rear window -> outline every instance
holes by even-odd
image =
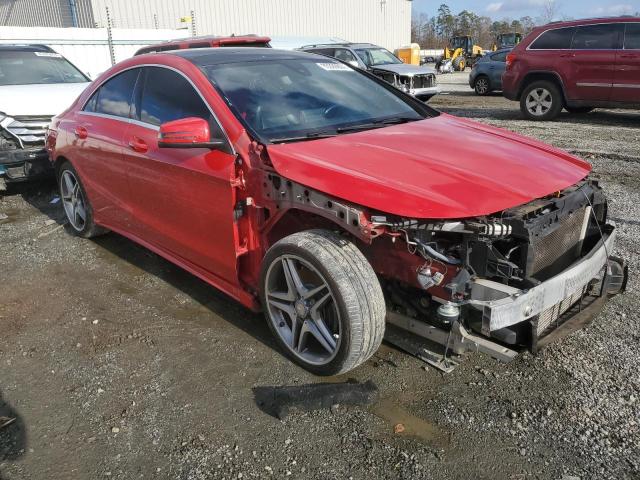
[[[640,23],[628,23],[626,25],[624,43],[624,49],[640,49]]]
[[[139,70],[140,69],[136,68],[121,73],[106,81],[93,95],[84,107],[84,111],[99,113],[125,118],[129,118],[132,105],[132,97]]]
[[[498,53],[491,56],[491,60],[494,61],[501,62],[505,62],[506,60],[506,56],[508,52],[505,51],[505,52]]]
[[[570,49],[572,38],[576,29],[575,27],[568,27],[566,28],[560,28],[546,31],[535,40],[534,41],[529,48],[537,50],[566,49]]]
[[[621,24],[597,24],[578,27],[573,37],[572,45],[571,49],[584,50],[605,50],[618,48],[619,44],[619,33],[621,29]]]

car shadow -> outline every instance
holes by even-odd
[[[268,347],[279,350],[262,315],[253,312],[219,290],[167,260],[121,235],[111,233],[90,240],[124,262],[159,278],[191,298],[196,302],[250,335]],[[3,196],[20,195],[25,201],[55,222],[45,232],[49,232],[57,228],[55,224],[69,228],[64,212],[60,202],[51,203],[58,195],[54,181],[44,181],[40,182],[13,184]],[[2,204],[0,200],[0,212],[2,212]]]
[[[95,244],[122,261],[160,279],[183,293],[195,302],[272,349],[280,351],[262,314],[253,312],[231,297],[171,262],[130,240],[115,233],[110,233],[91,239]]]
[[[10,462],[18,460],[25,453],[27,442],[26,426],[24,420],[10,404],[5,401],[0,390],[0,465],[6,462]],[[1,470],[0,472],[0,480],[4,478]]]

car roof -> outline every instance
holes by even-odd
[[[640,22],[640,17],[634,16],[612,16],[608,17],[597,17],[563,21],[550,22],[550,23],[537,27],[542,30],[552,29],[566,27],[606,23],[617,23],[636,22]]]
[[[244,44],[262,44],[268,47],[271,37],[259,36],[252,34],[247,35],[217,36],[206,35],[202,36],[189,37],[171,40],[152,45],[149,45],[141,48],[134,54],[137,55],[152,53],[157,53],[180,49],[197,47],[200,48],[208,48],[202,44],[207,44],[212,47],[231,46],[236,45],[241,46]]]
[[[495,51],[488,53],[488,55],[492,55],[505,52],[508,52],[514,49],[511,47],[504,47],[506,48],[499,49]]]
[[[301,47],[301,49],[324,48],[338,47],[355,48],[362,48],[364,47],[369,48],[373,47],[374,48],[382,48],[377,45],[369,43],[358,43],[345,42],[341,43],[337,43],[317,44],[305,45]]]
[[[16,51],[39,52],[45,52],[56,53],[53,49],[48,46],[40,44],[0,44],[0,51]]]
[[[163,53],[182,57],[197,65],[202,66],[230,63],[240,63],[264,60],[277,60],[303,58],[318,58],[318,56],[307,52],[288,50],[272,49],[248,47],[229,47],[227,48],[206,48],[179,50],[164,52]],[[326,61],[333,61],[327,57],[321,57]]]

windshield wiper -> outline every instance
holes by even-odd
[[[337,135],[334,133],[318,132],[320,133],[308,133],[304,135],[300,136],[285,137],[281,138],[270,139],[270,143],[283,143],[303,141],[307,141],[319,139],[324,138],[329,138]]]
[[[386,126],[400,124],[420,120],[410,117],[395,117],[382,120],[375,120],[369,123],[359,124],[343,127],[337,128],[336,131],[338,133],[347,133],[357,131],[366,130],[385,127]]]

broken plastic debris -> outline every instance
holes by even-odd
[[[291,410],[308,411],[322,409],[329,409],[334,405],[369,405],[377,399],[378,390],[373,382],[368,381],[364,383],[353,382],[341,383],[323,383],[298,386],[273,386],[255,387],[253,390],[256,403],[266,413],[280,419],[285,418]]]

